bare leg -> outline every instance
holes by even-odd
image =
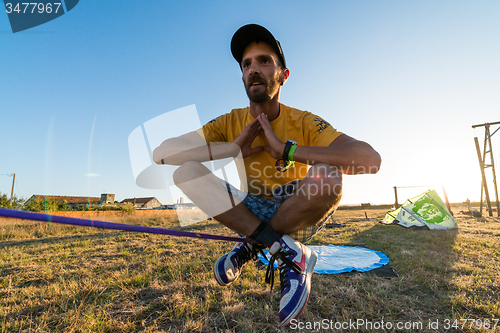
[[[213,173],[199,162],[190,161],[185,163],[174,172],[174,182],[202,211],[211,216],[224,225],[237,232],[247,236],[252,234],[262,221],[249,211],[244,204],[239,201],[236,197],[232,196],[235,206],[231,206],[230,195],[227,190]]]
[[[315,224],[337,207],[341,197],[342,177],[335,167],[325,164],[315,164],[308,172],[306,178],[300,181],[296,193],[283,202],[268,224],[279,234],[288,234]],[[224,188],[219,179],[200,163],[191,161],[183,164],[174,174],[174,181],[193,202],[206,213],[212,216],[221,223],[235,231],[248,236],[252,234],[262,221],[253,214],[240,202],[233,196],[236,206],[228,205],[229,201],[227,189]]]
[[[271,220],[269,221],[269,225],[277,232],[283,234],[289,234],[294,232],[316,224],[323,218],[337,207],[340,201],[342,193],[342,175],[337,168],[325,163],[319,163],[310,168],[306,177],[299,182],[296,192],[282,203]]]

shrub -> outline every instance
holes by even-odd
[[[17,209],[22,207],[22,204],[25,200],[21,198],[19,198],[14,194],[13,198],[12,199],[12,204],[11,206],[10,200],[7,196],[7,194],[2,194],[0,191],[0,207],[5,208],[10,208]]]

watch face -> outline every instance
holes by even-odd
[[[282,159],[280,159],[276,161],[275,165],[277,170],[281,172],[285,172],[288,168],[289,167],[289,163],[286,161]]]
[[[293,140],[286,140],[289,142],[294,145],[297,145],[297,142]]]

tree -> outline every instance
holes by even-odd
[[[25,200],[21,198],[19,198],[15,195],[13,196],[12,201],[12,206],[10,203],[10,198],[6,195],[8,194],[2,194],[0,191],[0,207],[5,208],[9,208],[16,209],[21,208],[23,203]]]
[[[30,204],[24,205],[23,210],[34,211],[32,212],[49,211],[58,211],[61,206],[61,208],[65,206],[67,205],[65,203],[61,204],[56,202],[50,198],[44,196],[44,200],[41,200],[36,197],[29,203]]]

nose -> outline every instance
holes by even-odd
[[[249,71],[250,75],[254,75],[260,73],[260,71],[257,64],[254,62],[253,61],[250,65]]]

